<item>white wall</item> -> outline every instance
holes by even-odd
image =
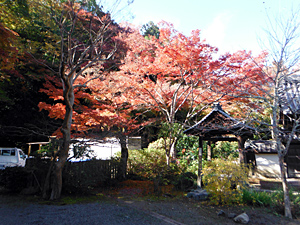
[[[105,142],[101,142],[89,141],[84,144],[88,145],[90,150],[93,150],[89,153],[90,157],[82,157],[75,159],[76,158],[72,158],[70,161],[74,162],[77,161],[84,161],[88,160],[92,158],[101,159],[103,160],[110,159],[116,154],[114,153],[121,152],[121,146],[117,139],[115,138],[109,138],[111,139],[107,139]],[[73,154],[73,152],[71,149],[69,152],[69,156],[70,158]]]
[[[259,154],[255,154],[257,166],[257,175],[260,176],[270,178],[280,178],[280,169],[278,155],[276,154],[265,154],[261,153]]]
[[[97,142],[98,141],[91,141],[87,139],[76,139],[80,142],[85,145],[89,146],[88,148],[93,151],[89,152],[90,157],[81,157],[77,159],[73,158],[69,161],[75,162],[76,161],[83,161],[88,160],[92,158],[101,159],[103,160],[110,159],[118,152],[121,152],[121,146],[118,139],[113,137],[111,138],[106,138],[105,140]],[[141,137],[127,137],[127,145],[129,150],[133,150],[140,149],[141,147]],[[73,156],[72,146],[71,144],[69,153],[69,157]]]

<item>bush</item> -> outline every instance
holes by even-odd
[[[244,189],[243,192],[243,203],[249,205],[257,206],[261,206],[268,207],[274,204],[273,194],[265,192],[259,192],[254,190]]]
[[[161,178],[168,170],[168,168],[166,160],[165,151],[164,149],[153,149],[147,148],[149,149],[137,150],[132,150],[129,152],[128,165],[128,173],[130,174],[134,174],[142,178],[147,179],[153,179],[160,176]]]
[[[22,167],[8,167],[4,169],[6,170],[1,171],[0,176],[0,185],[1,185],[6,188],[10,191],[14,193],[19,193],[24,189],[27,187],[28,179],[31,174],[26,168]]]
[[[242,191],[248,182],[248,169],[244,166],[240,165],[235,162],[229,160],[215,159],[210,162],[208,162],[206,166],[203,170],[203,183],[206,190],[210,193],[211,197],[211,203],[217,205],[221,204],[222,205],[228,205],[236,203],[242,203]]]
[[[254,190],[244,189],[243,192],[243,203],[249,205],[265,207],[269,207],[273,209],[274,212],[280,214],[284,215],[284,197],[282,189],[270,192],[262,191],[258,191]],[[289,195],[291,203],[291,207],[292,213],[294,217],[298,217],[300,213],[300,197],[296,189],[296,193],[292,188],[289,193]]]
[[[169,166],[167,164],[165,152],[163,139],[159,139],[155,142],[148,145],[150,146],[146,149],[140,150],[132,150],[129,152],[128,165],[128,177],[132,178],[138,178],[144,180],[152,180],[154,183],[155,192],[159,190],[159,186],[170,184],[174,184],[178,189],[184,188],[192,185],[193,181],[191,177],[183,174],[181,169],[177,165],[173,163]]]
[[[199,144],[198,137],[192,136],[183,135],[178,141],[176,145],[176,149],[178,150],[177,157],[178,157],[177,162],[178,165],[184,172],[188,172],[192,173],[196,175],[198,171],[198,160]]]

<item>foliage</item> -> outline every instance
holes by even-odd
[[[135,174],[145,179],[149,179],[153,180],[154,178],[161,177],[165,176],[168,171],[169,170],[166,162],[166,158],[164,153],[164,149],[160,148],[161,149],[146,148],[148,149],[137,150],[133,150],[129,151],[128,166],[128,173],[131,174]]]
[[[165,152],[167,159],[167,164],[170,164],[170,159],[173,160],[176,158],[176,153],[175,146],[177,141],[182,135],[182,124],[178,123],[161,122],[161,127],[158,134],[159,137],[163,138],[164,142],[164,146]]]
[[[237,142],[233,142],[219,141],[213,147],[212,145],[213,150],[212,150],[214,154],[213,153],[213,158],[221,158],[225,159],[232,158],[238,158],[239,156],[239,152],[237,151],[238,147],[238,143]]]
[[[254,64],[251,54],[244,51],[240,51],[233,54],[226,54],[221,56],[217,56],[218,49],[206,43],[204,39],[200,38],[200,30],[193,31],[189,37],[177,31],[172,24],[165,22],[159,23],[160,31],[159,38],[154,38],[146,39],[135,28],[128,28],[131,32],[126,33],[123,37],[129,48],[120,71],[123,75],[122,77],[130,77],[130,87],[125,94],[126,97],[141,101],[148,108],[160,112],[160,118],[168,125],[165,130],[164,137],[169,138],[171,143],[169,147],[166,151],[167,156],[176,157],[174,145],[179,137],[180,131],[203,111],[213,102],[221,100],[228,100],[227,94],[231,94],[236,92],[238,86],[252,93],[252,85],[246,80],[262,80],[262,74],[260,68],[265,55],[254,58],[257,60]],[[178,132],[174,133],[174,127],[178,127]],[[243,99],[244,103],[249,101]],[[230,96],[230,101],[234,98]]]
[[[158,149],[164,149],[165,147],[165,140],[162,138],[157,139],[156,141],[152,142],[148,145],[148,149],[155,149],[153,150]],[[167,141],[167,145],[169,145],[169,141]]]
[[[181,173],[174,177],[173,181],[172,182],[174,186],[177,190],[185,191],[189,191],[192,189],[196,188],[197,183],[196,185],[197,176],[195,173],[191,172],[185,172],[181,170]],[[185,170],[188,171],[190,170]]]
[[[44,81],[45,74],[53,75],[48,68],[49,64],[54,63],[54,58],[57,57],[57,47],[59,45],[55,29],[53,23],[49,18],[49,9],[45,1],[29,0],[20,0],[16,1],[10,0],[0,1],[0,56],[0,104],[4,106],[0,108],[2,130],[1,135],[2,140],[11,144],[17,142],[27,142],[40,141],[46,138],[57,128],[57,124],[50,119],[45,112],[39,112],[37,105],[39,101],[44,101],[46,96],[38,93]]]
[[[137,177],[140,179],[152,180],[157,188],[162,185],[173,184],[176,189],[181,190],[185,190],[189,188],[194,187],[194,182],[196,178],[194,173],[191,172],[177,163],[172,163],[168,166],[166,162],[164,142],[164,139],[160,138],[157,141],[150,143],[147,149],[139,150],[133,150],[129,152],[128,167],[128,177]]]
[[[60,146],[59,140],[52,138],[51,137],[51,141],[48,144],[44,145],[42,145],[40,149],[34,153],[36,157],[42,157],[44,156],[53,157],[55,153],[59,148],[59,144]]]
[[[248,205],[273,208],[278,214],[284,214],[284,195],[283,190],[275,190],[271,192],[269,191],[263,191],[248,189],[244,189],[243,192],[243,203]],[[292,187],[290,191],[289,189],[289,197],[291,201],[291,206],[292,214],[297,217],[299,216],[300,203],[300,199],[297,188],[295,191]]]
[[[137,150],[133,150],[129,152],[128,165],[129,163],[128,169],[128,173],[137,175],[143,179],[147,179],[154,180],[161,184],[165,184],[170,182],[170,177],[178,173],[178,169],[175,165],[169,166],[167,164],[164,147],[164,140],[159,138],[156,142],[150,143],[148,149]]]
[[[148,22],[149,23],[143,25],[141,31],[143,36],[146,38],[150,39],[150,36],[153,36],[158,39],[159,37],[160,32],[159,31],[159,27],[156,25],[155,25],[153,21],[152,21]]]
[[[203,181],[205,188],[211,195],[211,203],[218,205],[241,203],[242,201],[242,193],[243,189],[247,183],[248,179],[248,171],[246,167],[242,165],[240,165],[233,161],[229,160],[215,159],[210,162],[209,161],[204,169],[203,167]]]
[[[259,206],[268,207],[274,204],[274,201],[273,194],[261,191],[250,190],[248,189],[244,189],[242,195],[243,193],[243,203],[248,205]]]
[[[178,165],[183,171],[192,173],[193,174],[197,174],[198,172],[198,160],[199,144],[198,137],[196,136],[190,136],[184,135],[180,138],[179,138],[176,144],[177,156],[177,163]]]
[[[197,153],[199,145],[199,137],[197,136],[189,136],[185,134],[180,138],[179,138],[176,144],[176,148],[180,157],[184,153],[190,154],[191,153],[195,153],[195,155],[191,155],[191,159],[193,160],[196,159],[197,155]]]

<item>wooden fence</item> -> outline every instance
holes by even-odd
[[[118,178],[119,165],[119,161],[109,160],[89,160],[91,161],[71,162],[66,162],[63,172],[63,187],[67,190],[72,190],[73,193],[76,189],[80,190],[99,185],[105,186],[111,181]],[[48,160],[34,158],[30,158],[26,165],[27,168],[33,171],[34,177],[33,182],[35,187],[37,185],[35,181],[37,181],[40,187],[42,187],[51,162]]]
[[[112,180],[118,177],[118,173],[119,163],[115,161],[109,160],[90,160],[92,161],[72,162],[67,163],[64,169],[63,174],[63,188],[66,192],[73,193],[78,193],[86,192],[93,187],[106,186],[110,184]]]
[[[83,174],[91,174],[108,179],[113,179],[117,178],[118,174],[119,162],[111,160],[89,160],[91,161],[72,162],[68,162],[65,167],[65,172],[70,173],[72,173],[77,177],[83,176]]]

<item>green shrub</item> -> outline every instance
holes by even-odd
[[[243,203],[249,205],[267,207],[271,207],[275,213],[282,214],[283,216],[284,212],[284,203],[283,192],[281,189],[270,192],[253,190],[248,189],[244,189],[243,192]],[[300,197],[297,191],[294,191],[292,188],[289,193],[290,200],[291,204],[291,208],[293,216],[298,217],[300,213]]]
[[[207,165],[203,169],[203,183],[206,190],[210,193],[211,197],[210,199],[212,204],[219,205],[219,204],[224,205],[228,205],[236,203],[242,203],[242,190],[246,185],[248,181],[248,169],[244,166],[240,165],[233,161],[220,159],[215,159],[210,162],[207,162]]]
[[[252,190],[246,189],[244,189],[243,192],[243,203],[249,205],[258,206],[262,206],[266,207],[270,206],[274,204],[273,194],[265,192]]]
[[[192,136],[183,135],[178,141],[176,145],[177,153],[177,162],[176,162],[181,169],[183,171],[192,173],[196,175],[198,170],[198,160],[199,144],[198,137]]]
[[[134,174],[140,177],[147,179],[153,179],[156,177],[163,176],[168,170],[168,168],[166,160],[165,151],[164,149],[160,149],[148,148],[149,149],[137,150],[132,150],[129,152],[128,165],[128,174]]]
[[[184,135],[177,141],[176,146],[176,148],[178,152],[178,156],[180,157],[184,156],[189,158],[191,160],[197,160],[198,156],[199,146],[199,137],[195,136],[190,136]],[[205,157],[206,156],[202,157],[205,158]]]
[[[181,174],[184,173],[180,167],[176,163],[172,163],[168,167],[165,154],[164,144],[164,140],[159,139],[155,142],[148,145],[150,146],[146,149],[140,150],[133,150],[129,151],[128,166],[128,177],[133,178],[137,178],[146,180],[150,180],[154,181],[155,189],[163,185],[172,184],[178,189],[184,189],[193,186],[194,178],[190,173]]]

